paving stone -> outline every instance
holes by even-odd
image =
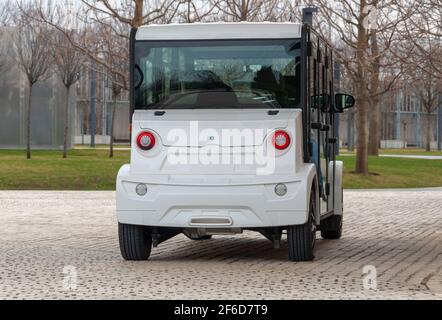
[[[316,257],[313,262],[294,263],[287,261],[287,247],[285,235],[280,249],[273,249],[270,242],[257,233],[249,232],[234,236],[215,236],[210,240],[196,242],[180,235],[153,249],[150,261],[128,262],[123,260],[119,252],[115,211],[115,192],[0,191],[0,299],[231,299],[380,299],[442,299],[442,190],[420,191],[355,191],[345,192],[345,209],[343,237],[339,240],[321,240],[318,233]],[[362,270],[369,265],[376,267],[376,288],[371,289],[364,285],[366,277]]]

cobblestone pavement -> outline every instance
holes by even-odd
[[[192,241],[180,235],[152,250],[151,260],[145,262],[126,262],[121,259],[118,247],[114,192],[24,192],[10,191],[0,192],[0,298],[14,298],[58,299],[62,298],[121,299],[141,298],[208,299],[220,298],[239,299],[349,298],[356,299],[396,298],[413,299],[442,299],[442,191],[353,191],[345,192],[345,220],[343,238],[339,240],[318,240],[315,262],[293,263],[287,261],[285,239],[280,250],[272,249],[271,242],[250,231],[238,236],[218,236],[206,241]],[[377,289],[363,289],[369,275],[363,275],[363,270],[374,274],[368,265],[375,266],[377,274]]]

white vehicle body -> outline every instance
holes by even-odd
[[[280,231],[288,226],[305,225],[309,219],[311,196],[315,197],[314,224],[320,226],[322,218],[332,215],[342,215],[342,163],[333,159],[321,159],[322,170],[327,172],[326,181],[318,176],[317,163],[305,161],[305,133],[301,109],[284,108],[272,113],[270,108],[248,109],[213,108],[203,109],[156,109],[134,110],[132,120],[132,136],[130,164],[124,165],[119,171],[116,182],[117,216],[120,224],[150,227],[153,235],[163,228],[175,230],[196,236],[217,234],[238,233],[245,229],[260,231],[275,228]],[[289,23],[223,23],[217,24],[152,25],[138,29],[134,37],[135,41],[179,41],[261,39],[300,39],[302,25]],[[235,162],[203,163],[200,155],[214,154],[236,156],[243,160],[247,154],[253,158],[258,150],[267,150],[273,147],[272,137],[277,130],[284,130],[289,136],[289,146],[283,150],[275,150],[273,168],[265,173],[266,164]],[[234,139],[228,143],[220,138],[224,135],[224,130],[230,130],[240,135],[248,130],[260,130],[264,133],[262,137],[250,142],[245,139]],[[137,145],[138,136],[147,130],[154,136],[155,146],[150,150],[142,150]],[[192,154],[197,154],[198,161],[181,163],[170,163],[171,149],[189,159]],[[172,130],[178,130],[191,140],[170,139]],[[276,186],[282,184],[287,188],[285,194],[279,196],[275,191]],[[137,187],[141,184],[148,188],[144,195],[137,194]],[[321,191],[327,183],[328,195],[322,196]]]
[[[152,155],[136,149],[131,152],[131,165],[125,165],[120,169],[117,182],[117,206],[118,220],[123,223],[153,226],[190,228],[190,227],[211,228],[218,227],[240,228],[282,226],[306,223],[307,217],[307,206],[312,184],[316,174],[314,164],[302,162],[302,128],[300,111],[287,110],[278,114],[277,119],[268,115],[266,110],[237,110],[233,111],[205,110],[196,112],[187,110],[183,111],[168,112],[159,119],[151,112],[134,112],[132,135],[133,142],[142,130],[148,129],[157,133],[160,140],[160,133],[169,130],[168,126],[187,126],[190,121],[196,121],[211,128],[224,128],[229,127],[240,129],[268,126],[264,129],[286,129],[292,137],[293,144],[290,151],[276,158],[275,174],[256,176],[256,166],[236,165],[206,165],[202,164],[188,165],[170,165],[167,160],[167,148],[162,141],[159,150]],[[288,189],[287,194],[283,197],[275,195],[274,188],[277,183],[285,183]],[[141,197],[136,194],[135,189],[138,183],[145,183],[148,188],[147,194]],[[244,154],[246,147],[240,146],[236,152]]]

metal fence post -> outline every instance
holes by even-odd
[[[396,140],[400,141],[402,137],[401,132],[401,116],[402,96],[402,91],[399,91],[396,97],[396,104],[395,123],[395,140]]]
[[[437,113],[438,120],[438,124],[437,129],[438,127],[437,136],[437,147],[438,151],[441,151],[442,149],[442,92],[440,95],[439,93],[438,110],[438,115]]]
[[[95,147],[95,143],[96,121],[96,69],[95,71],[96,64],[93,60],[91,64],[90,75],[90,137],[90,145],[91,147]]]

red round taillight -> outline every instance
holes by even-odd
[[[140,149],[145,150],[149,150],[153,148],[155,144],[155,137],[151,132],[145,131],[143,132],[141,132],[137,137],[137,144]]]
[[[282,130],[277,130],[273,135],[272,141],[275,148],[279,150],[283,150],[287,148],[290,144],[291,140],[289,134],[286,132]]]

